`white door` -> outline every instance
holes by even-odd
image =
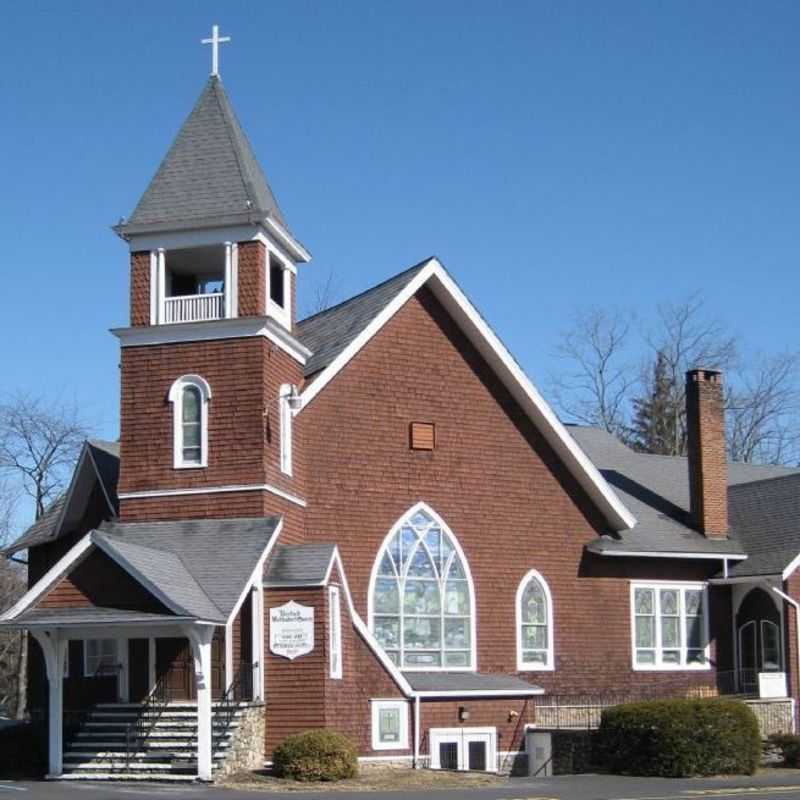
[[[438,769],[482,771],[496,772],[496,728],[456,728],[454,729],[430,729],[431,757],[431,768]]]

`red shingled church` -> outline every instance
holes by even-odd
[[[598,708],[622,692],[737,693],[750,698],[766,724],[794,727],[798,668],[798,471],[726,463],[721,375],[701,368],[687,374],[690,458],[639,455],[603,431],[562,424],[486,321],[437,258],[430,258],[311,318],[296,319],[296,288],[311,257],[290,228],[238,122],[218,76],[213,74],[131,216],[114,229],[130,250],[130,321],[113,331],[121,347],[120,443],[87,441],[68,491],[7,551],[29,553],[29,590],[0,623],[30,631],[30,711],[49,720],[49,773],[70,778],[129,775],[210,779],[228,768],[262,767],[285,735],[312,728],[336,728],[356,740],[363,761],[388,760],[418,766],[496,771],[537,766],[532,744],[543,731],[596,724]]]

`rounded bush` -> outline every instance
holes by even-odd
[[[277,776],[302,781],[335,781],[355,777],[358,771],[357,752],[353,743],[345,736],[335,731],[318,729],[287,737],[273,752],[273,769]]]
[[[616,773],[646,776],[679,777],[725,774],[753,774],[759,765],[761,756],[761,739],[756,718],[750,708],[738,701],[719,699],[676,699],[625,704],[603,710],[598,735],[598,754],[605,767]]]

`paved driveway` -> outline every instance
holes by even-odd
[[[612,776],[567,776],[537,780],[526,779],[511,779],[504,785],[481,789],[440,790],[429,792],[402,791],[377,793],[325,791],[274,793],[245,791],[202,785],[186,785],[176,786],[152,783],[92,783],[0,781],[0,800],[13,797],[22,800],[135,800],[139,798],[157,798],[167,800],[258,800],[260,795],[276,800],[552,800],[701,800],[706,797],[715,800],[737,800],[741,798],[772,800],[800,799],[800,772],[781,771],[777,773],[748,778],[704,779],[682,780],[627,778]]]

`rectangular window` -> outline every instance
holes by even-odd
[[[283,473],[290,476],[292,475],[292,425],[293,421],[292,412],[290,405],[290,399],[292,391],[292,386],[285,384],[281,387],[280,408],[280,468]]]
[[[430,451],[435,448],[435,426],[433,423],[417,422],[412,422],[410,426],[410,448],[416,450],[425,450]]]
[[[340,593],[338,587],[332,586],[329,589],[329,633],[330,639],[329,643],[330,655],[330,677],[334,679],[342,679],[342,653],[341,630],[341,616]]]
[[[403,700],[372,700],[372,750],[395,750],[408,749],[408,703]]]
[[[270,299],[281,308],[285,308],[284,265],[274,256],[270,254],[270,274],[269,278],[270,284]]]
[[[631,597],[632,609],[632,639],[635,669],[708,669],[708,624],[707,593],[705,587],[700,585],[633,584]]]
[[[84,676],[91,677],[106,671],[112,671],[117,665],[117,641],[113,639],[89,639],[84,642]]]

